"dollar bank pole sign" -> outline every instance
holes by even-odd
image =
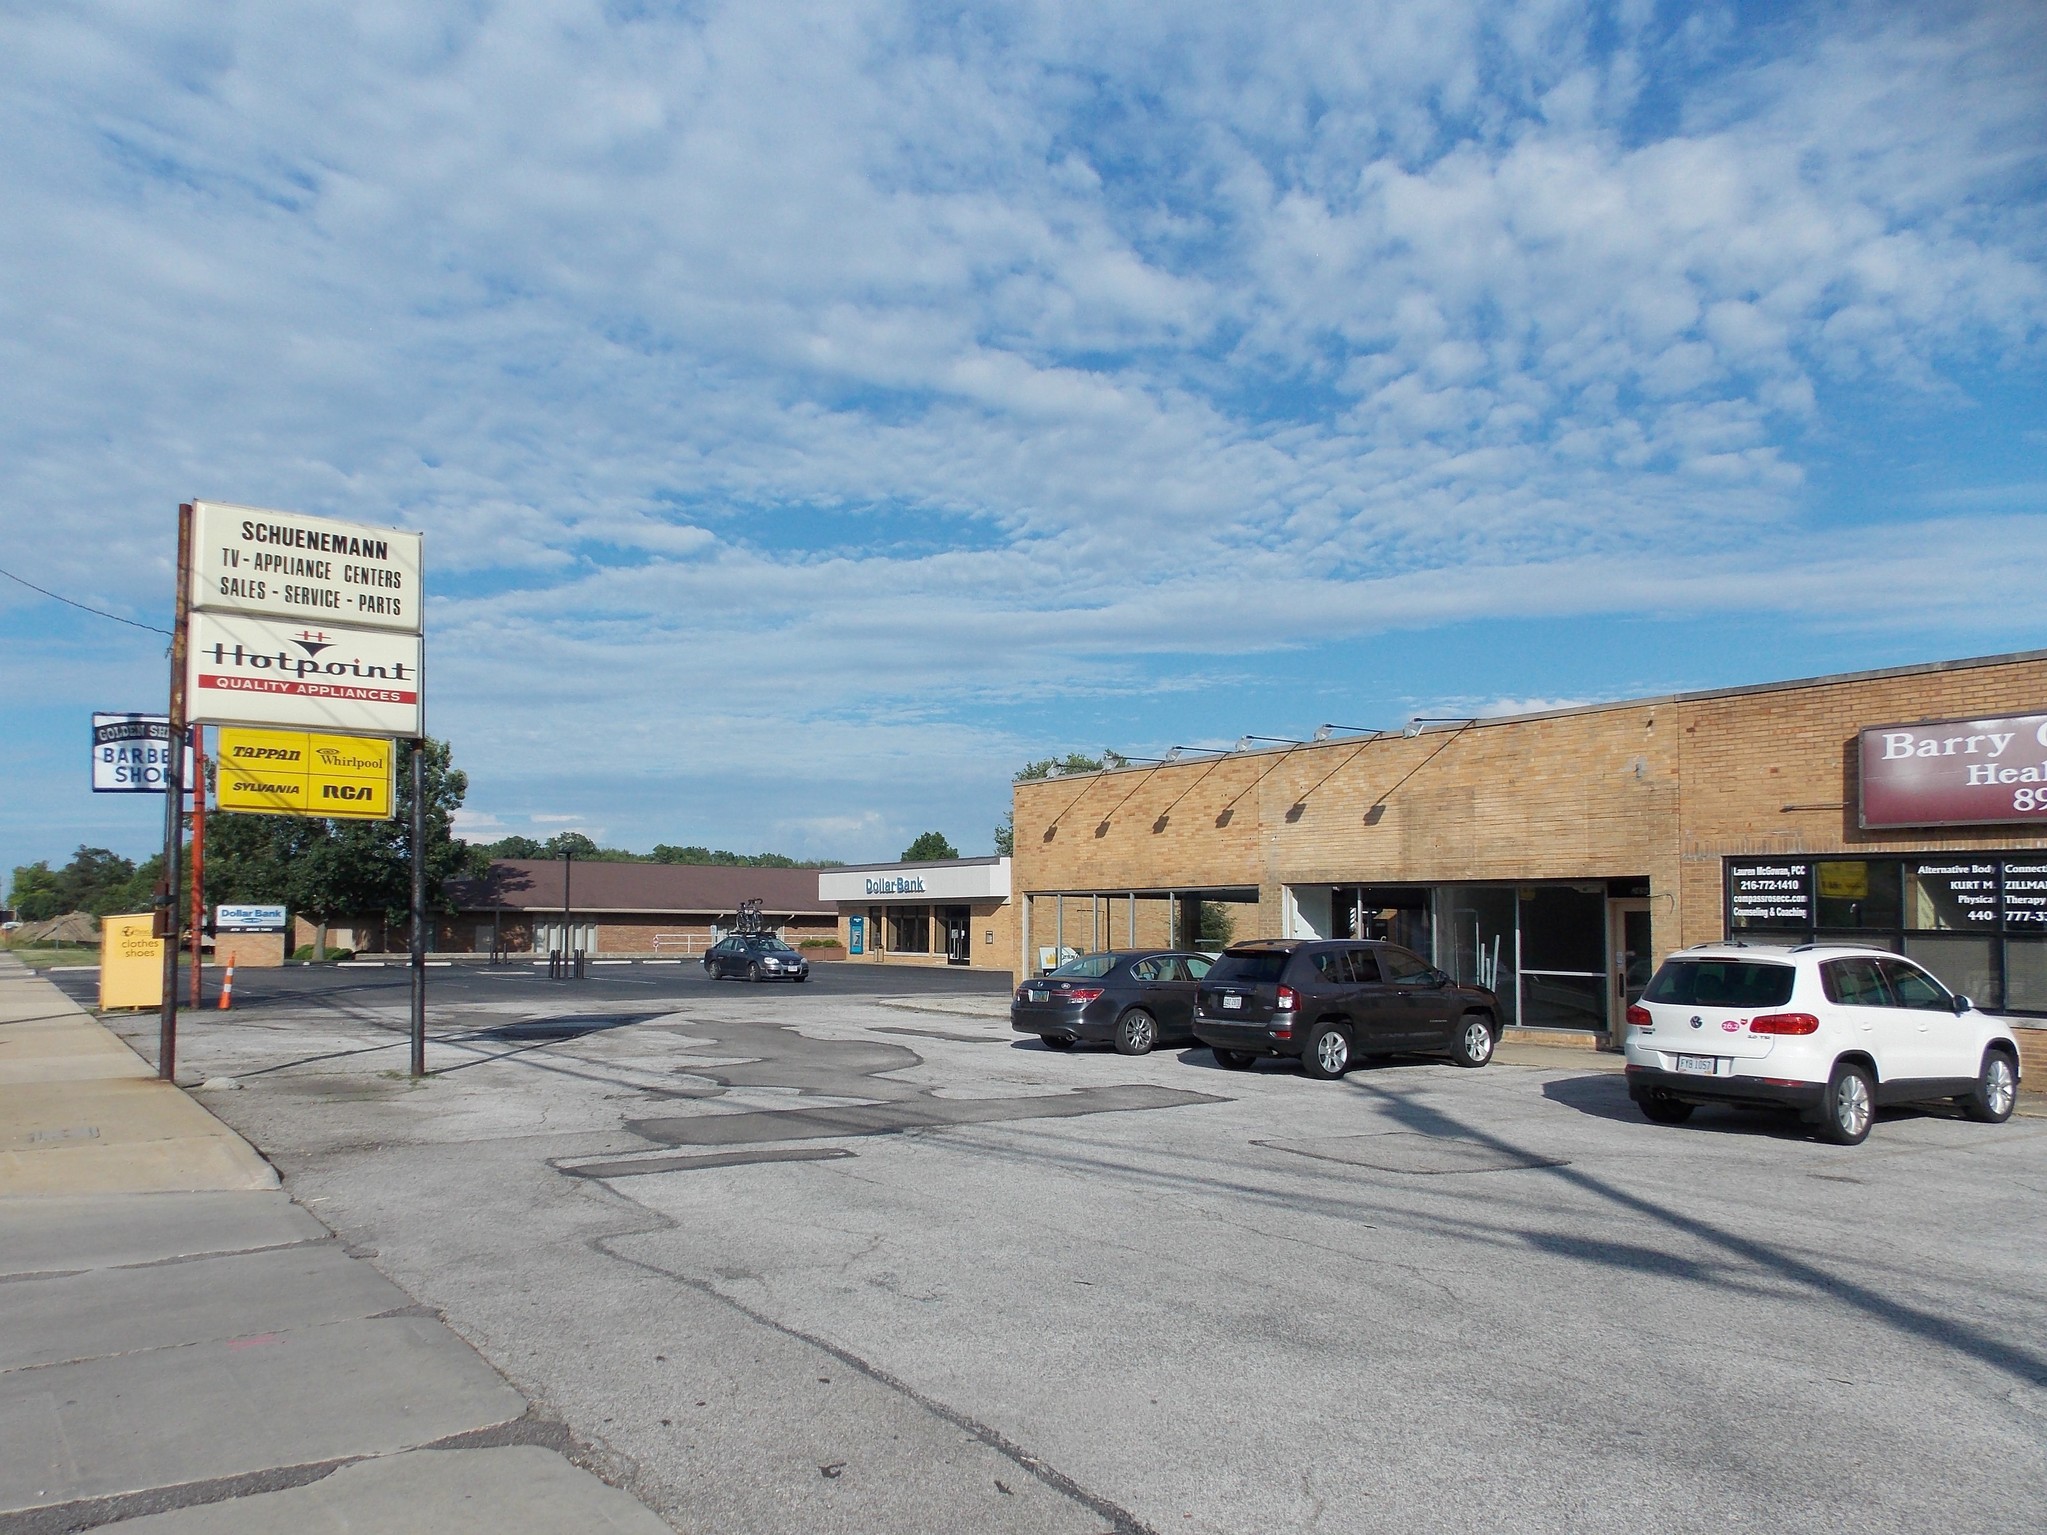
[[[423,602],[420,534],[222,503],[194,502],[186,684],[188,718],[194,723],[285,727],[307,731],[417,739],[423,730]]]

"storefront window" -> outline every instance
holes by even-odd
[[[1437,891],[1436,960],[1459,981],[1486,986],[1498,995],[1508,1016],[1501,1021],[1509,1026],[1517,1022],[1518,983],[1515,891],[1503,887],[1448,887]]]
[[[926,907],[891,906],[887,910],[888,949],[894,952],[922,954],[930,952],[930,909]]]
[[[2004,1005],[2007,1010],[2047,1013],[2047,938],[2007,938],[2004,951]]]
[[[1607,925],[1605,889],[1585,890],[1559,885],[1523,886],[1519,893],[1521,991],[1520,1021],[1522,1026],[1603,1031],[1606,1026],[1607,979],[1606,975]]]
[[[1900,868],[1893,860],[1830,860],[1817,863],[1815,883],[1817,926],[1832,929],[1895,929],[1901,925]]]
[[[1917,930],[1980,932],[1994,931],[1998,922],[1999,894],[1999,865],[1992,860],[1944,860],[1911,866],[1906,882],[1910,895],[1908,918],[1904,925]]]
[[[1724,862],[1727,932],[1747,933],[1773,943],[1842,942],[1901,952],[1920,961],[1951,987],[1993,1011],[2047,1013],[2047,863],[2038,852],[1972,852],[1882,859],[1729,858]]]
[[[1605,1012],[1606,985],[1604,976],[1574,976],[1525,972],[1523,976],[1521,1022],[1524,1027],[1603,1031],[1606,1027]]]
[[[1903,946],[1906,955],[1924,966],[1955,992],[1980,1001],[1987,1001],[1996,995],[1997,983],[1995,968],[1994,942],[1991,938],[1959,935],[1913,935],[1906,936]]]
[[[1604,978],[1606,956],[1605,896],[1603,890],[1583,891],[1570,886],[1524,886],[1520,892],[1521,964],[1524,971],[1588,972]]]

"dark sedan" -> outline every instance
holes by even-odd
[[[1194,1042],[1192,1023],[1196,986],[1209,970],[1210,960],[1202,954],[1170,950],[1134,950],[1089,954],[1066,962],[1048,974],[1028,980],[1015,992],[1011,1012],[1014,1031],[1039,1035],[1050,1050],[1069,1050],[1079,1041],[1109,1043],[1125,1055],[1143,1055],[1160,1045]]]
[[[712,980],[738,975],[753,981],[771,979],[808,980],[810,966],[802,954],[776,935],[769,933],[741,933],[721,940],[705,953],[702,963]]]

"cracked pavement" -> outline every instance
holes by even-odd
[[[782,1532],[1661,1531],[1848,1524],[1870,1531],[2029,1528],[2047,1494],[2047,1119],[1985,1127],[1935,1112],[1888,1111],[1864,1148],[1825,1148],[1770,1117],[1708,1110],[1683,1129],[1647,1125],[1610,1071],[1386,1062],[1327,1085],[1275,1067],[1227,1074],[1200,1052],[1056,1055],[1012,1038],[986,979],[873,977],[869,990],[717,986],[685,971],[648,986],[438,971],[427,1082],[403,1078],[404,975],[238,982],[237,1011],[188,1017],[180,1058],[243,1085],[204,1099],[275,1162],[296,1197],[590,1446],[602,1470],[682,1530]]]

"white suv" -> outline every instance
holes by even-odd
[[[1996,1124],[2013,1112],[2020,1078],[2016,1040],[2005,1022],[1977,1010],[1922,968],[1897,954],[1849,945],[1811,944],[1788,948],[1732,943],[1702,945],[1669,956],[1627,1018],[1626,1071],[1630,1095],[1650,1120],[1668,1125],[1683,1122],[1696,1104],[1718,1102],[1796,1108],[1830,1141],[1851,1146],[1867,1137],[1877,1105],[1954,1098],[1971,1117]]]

